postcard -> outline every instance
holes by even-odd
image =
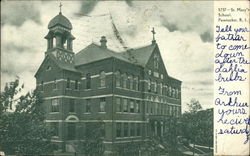
[[[249,143],[250,136],[249,95],[249,1],[142,1],[138,0],[110,1],[89,0],[75,1],[71,0],[59,1],[20,1],[2,0],[1,5],[1,94],[0,117],[0,156],[7,155],[47,155],[102,156],[189,156],[214,155],[218,156],[241,155],[249,155],[250,150]]]

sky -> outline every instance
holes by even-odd
[[[72,44],[75,54],[93,42],[99,42],[101,36],[106,36],[108,48],[117,51],[124,51],[123,46],[134,48],[150,44],[152,40],[152,35],[151,31],[153,26],[156,32],[155,37],[167,70],[168,74],[182,81],[182,106],[183,111],[187,110],[186,103],[189,103],[192,98],[198,99],[204,109],[212,107],[213,91],[213,1],[190,2],[186,1],[159,1],[155,2],[149,1],[128,1],[62,1],[62,14],[70,20],[73,26],[72,33],[76,38]],[[5,83],[15,79],[16,75],[20,77],[20,81],[25,84],[25,91],[29,91],[35,88],[35,80],[34,76],[37,70],[44,59],[47,43],[44,37],[48,32],[47,26],[50,20],[59,13],[59,1],[1,1],[1,90],[3,90]],[[124,45],[122,45],[115,35],[112,23],[114,23],[118,31]],[[112,19],[110,18],[111,13]]]

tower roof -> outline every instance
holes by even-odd
[[[61,12],[56,16],[49,22],[48,27],[49,29],[57,25],[60,25],[71,30],[72,29],[72,25],[68,18],[67,18],[64,16],[63,16]]]

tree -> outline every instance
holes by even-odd
[[[189,110],[190,113],[195,113],[200,110],[202,109],[202,107],[199,101],[193,98],[192,98],[190,102],[191,103],[187,103]]]
[[[23,84],[20,88],[18,77],[16,80],[7,84],[6,85],[3,92],[1,92],[0,96],[1,100],[0,109],[0,148],[7,154],[44,154],[52,152],[53,146],[50,141],[50,132],[46,128],[44,121],[44,110],[42,104],[42,99],[37,90],[35,90],[31,93],[29,92],[25,95],[18,96],[24,87]]]
[[[182,126],[183,128],[182,135],[195,145],[196,144],[208,146],[212,146],[213,132],[213,112],[209,110],[202,110],[201,111],[202,107],[198,100],[194,99],[191,99],[190,103],[187,104],[189,108],[189,111],[186,112],[182,115],[181,120]]]
[[[104,122],[102,121],[98,123],[88,123],[88,125],[86,127],[85,140],[82,142],[80,144],[77,148],[77,152],[85,154],[87,156],[102,156],[104,152],[103,138],[105,137],[104,124]]]

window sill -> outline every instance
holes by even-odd
[[[59,112],[51,112],[48,114],[59,114]]]
[[[53,139],[58,139],[60,137],[58,136],[52,136]]]
[[[68,114],[76,114],[76,112],[68,112]]]
[[[116,137],[116,139],[126,139],[137,138],[141,138],[143,136],[129,136],[127,137]]]
[[[84,91],[90,91],[92,89],[84,89]]]
[[[106,112],[97,112],[101,114],[106,114]]]
[[[127,112],[115,112],[118,114],[130,114],[134,115],[137,114],[141,114],[139,113],[133,112],[135,113]]]
[[[108,87],[104,86],[106,87],[98,87],[98,89],[106,89]]]
[[[86,115],[90,115],[92,113],[83,113]]]

